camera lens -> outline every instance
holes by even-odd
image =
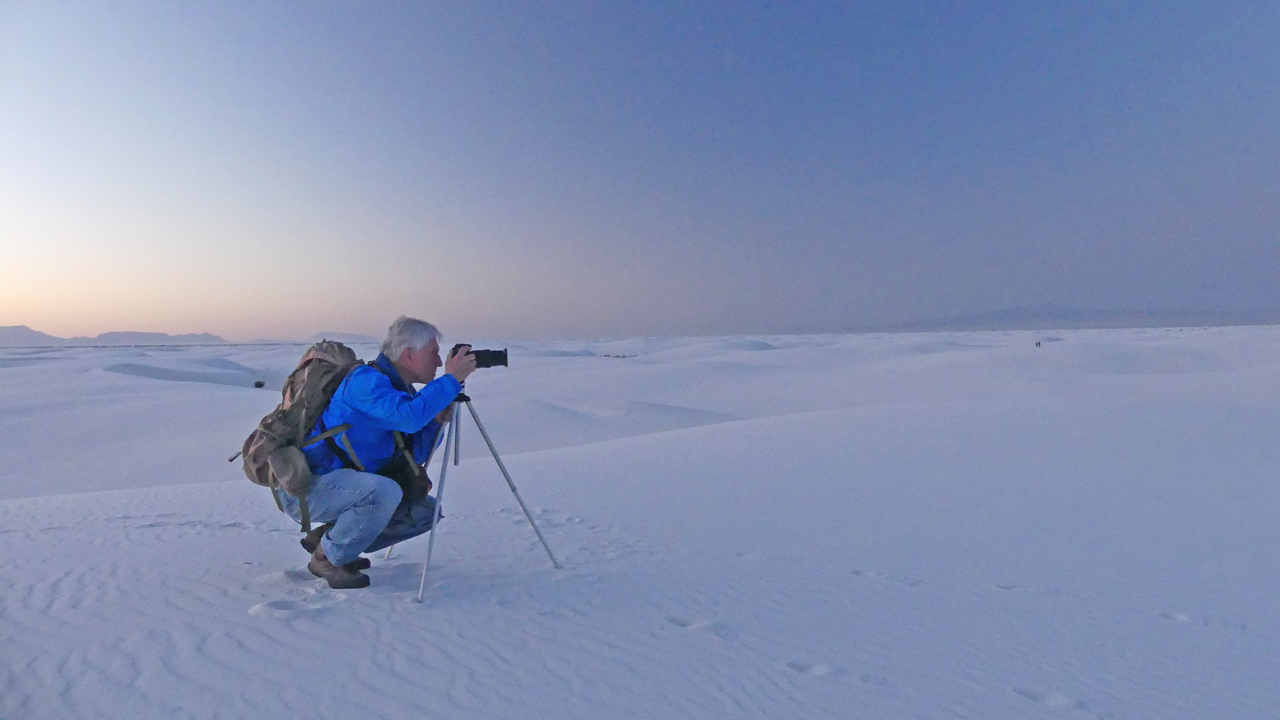
[[[508,367],[508,355],[506,349],[500,350],[489,350],[476,350],[472,352],[476,357],[476,364],[477,368],[485,368],[497,366]]]
[[[505,348],[501,350],[477,349],[470,350],[470,354],[475,356],[477,369],[486,368],[497,366],[508,367],[508,352]],[[467,345],[464,343],[459,343],[454,346],[449,355],[452,357],[458,353],[460,349]]]

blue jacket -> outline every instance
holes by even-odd
[[[453,375],[444,375],[427,384],[420,393],[405,382],[386,356],[379,354],[375,361],[377,368],[366,365],[356,367],[345,377],[313,430],[312,435],[343,424],[350,424],[346,437],[367,472],[376,472],[397,454],[393,431],[404,432],[411,443],[414,456],[421,463],[427,460],[432,449],[438,442],[440,428],[434,417],[449,406],[463,388]],[[344,467],[342,460],[321,440],[302,447],[313,473],[322,475]],[[333,439],[345,453],[346,449],[338,435]]]

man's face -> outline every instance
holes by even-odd
[[[416,383],[428,383],[434,379],[437,371],[443,364],[440,356],[438,340],[432,339],[427,346],[420,349],[406,349],[402,355],[402,364],[408,372],[404,374],[414,376],[404,378],[407,382]]]

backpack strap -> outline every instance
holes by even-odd
[[[331,453],[346,467],[364,471],[364,467],[347,438],[346,433],[352,426],[348,423],[344,423],[306,439],[304,445],[308,446],[322,440]],[[338,437],[342,442],[342,448],[334,441],[334,437]]]
[[[345,442],[345,431],[350,428],[350,424],[342,424],[311,437],[304,441],[307,445],[313,444],[318,441],[323,441],[327,444],[333,445],[332,437],[339,434]],[[305,494],[297,497],[300,520],[302,532],[307,533],[311,532],[311,522],[309,508]],[[273,489],[273,497],[276,501],[278,508],[283,509],[278,497]]]
[[[399,431],[393,431],[396,447],[400,452],[410,463],[417,464],[415,459],[407,446],[405,434]]]
[[[298,497],[301,527],[302,533],[310,533],[312,529],[308,504],[305,496]]]
[[[309,437],[303,446],[309,446],[320,440],[324,440],[345,432],[351,428],[350,424],[343,424],[325,431],[317,435]]]
[[[341,453],[339,457],[344,460],[344,464],[349,467],[353,466],[357,471],[365,472],[366,470],[363,464],[359,459],[348,439],[345,431],[338,435],[345,449],[345,459]],[[326,441],[332,443],[331,439]]]
[[[309,508],[305,495],[298,497],[300,521],[302,528],[302,532],[307,533],[311,532],[311,526]],[[282,504],[277,493],[281,490],[277,487],[272,487],[267,489],[269,490],[278,508],[282,513],[285,512]]]

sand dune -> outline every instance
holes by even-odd
[[[1280,526],[1274,522],[1280,463],[1280,328],[1199,331],[1074,331],[1036,348],[1040,333],[1000,333],[637,340],[512,345],[512,368],[477,372],[468,389],[564,569],[553,569],[472,426],[464,428],[462,465],[451,469],[425,604],[414,603],[426,537],[374,556],[368,591],[333,591],[305,571],[296,527],[225,459],[279,392],[193,378],[288,372],[299,348],[194,348],[143,357],[115,349],[58,349],[38,364],[0,364],[0,525],[7,589],[0,597],[0,718],[205,718],[348,717],[587,718],[678,717],[1270,718],[1276,706]],[[0,350],[0,361],[33,358]]]

